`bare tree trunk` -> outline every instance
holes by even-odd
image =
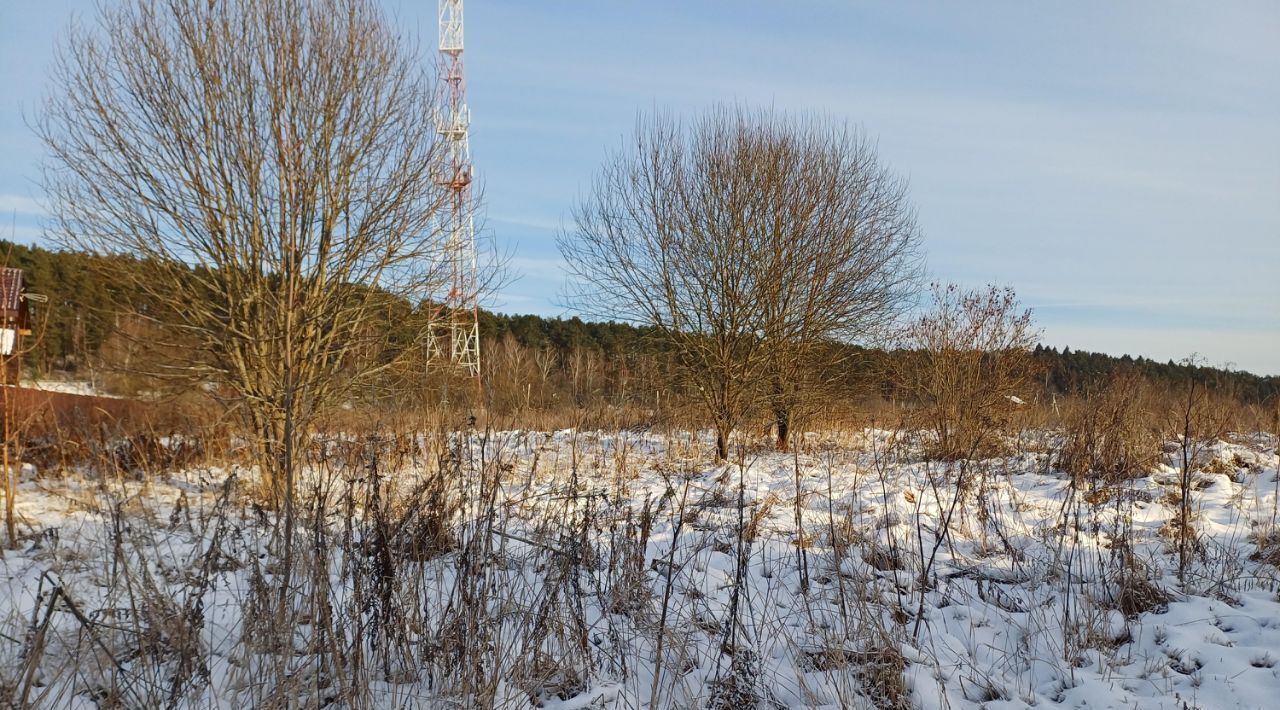
[[[776,434],[776,448],[778,451],[785,452],[790,450],[791,419],[790,412],[783,408],[775,408],[774,415]]]

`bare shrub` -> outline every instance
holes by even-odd
[[[1072,476],[1095,485],[1114,483],[1149,472],[1161,457],[1162,438],[1158,419],[1151,408],[1159,403],[1152,402],[1150,387],[1142,377],[1133,371],[1125,371],[1111,376],[1098,391],[1076,399],[1068,404],[1062,418],[1064,441],[1057,455],[1057,465]]]
[[[1177,516],[1166,524],[1165,529],[1175,541],[1178,554],[1178,572],[1180,581],[1185,587],[1187,571],[1193,554],[1198,548],[1196,531],[1194,527],[1193,497],[1196,481],[1196,465],[1207,447],[1225,436],[1232,409],[1227,400],[1221,393],[1210,392],[1205,383],[1194,377],[1173,392],[1178,404],[1172,411],[1170,424],[1178,443],[1176,451],[1179,471],[1176,490],[1171,495]],[[1197,361],[1193,355],[1184,362],[1189,365],[1195,365]]]
[[[932,454],[947,461],[992,453],[1001,449],[1000,435],[1005,432],[1021,402],[1029,401],[1037,367],[1030,351],[1037,341],[1029,310],[1020,310],[1014,290],[992,286],[984,290],[965,290],[956,285],[943,286],[936,284],[932,287],[933,308],[908,326],[902,342],[916,352],[900,352],[895,375],[900,385],[916,397],[915,423],[933,433]]]
[[[1155,582],[1156,572],[1148,565],[1140,561],[1133,552],[1129,538],[1123,536],[1113,549],[1113,556],[1117,562],[1117,570],[1113,573],[1116,589],[1114,598],[1116,608],[1127,617],[1134,618],[1141,614],[1166,609],[1173,597]]]
[[[1270,525],[1258,528],[1251,532],[1249,539],[1256,549],[1250,554],[1250,559],[1267,563],[1274,567],[1280,568],[1280,528]]]

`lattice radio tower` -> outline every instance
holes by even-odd
[[[449,340],[449,361],[473,377],[480,377],[480,350],[478,316],[477,271],[472,196],[472,168],[469,150],[469,111],[466,105],[463,57],[463,0],[439,0],[439,47],[444,71],[445,109],[436,117],[445,152],[443,174],[440,181],[449,191],[448,202],[442,213],[446,252],[451,268],[451,286],[444,308]],[[438,344],[433,342],[431,357],[443,360],[444,354]]]

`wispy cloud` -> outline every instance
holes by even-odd
[[[43,216],[47,214],[47,210],[40,202],[35,199],[21,195],[0,193],[0,215],[15,214],[33,216]]]
[[[560,221],[539,216],[499,215],[491,214],[486,217],[487,221],[519,226],[548,231],[559,231],[562,225]]]
[[[565,263],[563,259],[556,257],[540,258],[542,257],[516,256],[510,260],[509,265],[524,272],[529,275],[539,278],[563,278]]]

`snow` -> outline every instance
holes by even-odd
[[[22,382],[21,386],[25,388],[30,389],[68,394],[102,397],[114,397],[100,392],[91,382],[68,380],[29,380]]]
[[[1054,468],[1049,436],[1025,436],[1026,450],[1006,458],[951,464],[924,459],[907,434],[880,430],[806,437],[800,454],[773,453],[762,443],[745,442],[727,464],[709,464],[706,434],[566,431],[506,432],[469,440],[466,450],[504,471],[494,510],[501,524],[486,555],[485,582],[494,599],[486,637],[499,666],[492,704],[499,707],[647,708],[657,687],[661,707],[701,707],[734,691],[764,707],[877,707],[897,698],[883,679],[899,677],[914,707],[1274,708],[1280,688],[1280,548],[1274,548],[1279,490],[1274,437],[1240,438],[1211,446],[1193,495],[1198,552],[1182,580],[1168,528],[1176,469],[1165,463],[1146,476],[1109,487],[1078,486]],[[165,704],[175,665],[134,652],[137,638],[109,630],[134,624],[140,579],[169,599],[175,612],[198,610],[200,666],[178,708],[262,705],[264,657],[245,614],[256,584],[271,583],[272,516],[254,509],[223,484],[231,469],[181,471],[143,481],[27,478],[17,498],[23,540],[4,555],[0,620],[0,693],[32,666],[24,650],[56,584],[97,630],[100,646],[65,604],[49,615],[49,642],[37,664],[39,707],[92,707],[104,687],[125,688],[125,705]],[[452,598],[465,556],[456,550],[399,568],[396,584],[417,611],[401,624],[412,644],[429,643],[435,633],[412,634],[441,618]],[[425,663],[366,678],[366,706],[439,707],[458,690]],[[338,546],[346,517],[334,514],[330,585],[336,610],[353,600],[351,556]],[[363,464],[311,472],[304,487],[366,480]],[[407,487],[429,468],[413,459],[385,475]],[[287,659],[291,675],[314,673],[302,650]],[[535,620],[549,618],[556,630],[534,639]],[[965,498],[955,499],[958,475],[971,482]]]

